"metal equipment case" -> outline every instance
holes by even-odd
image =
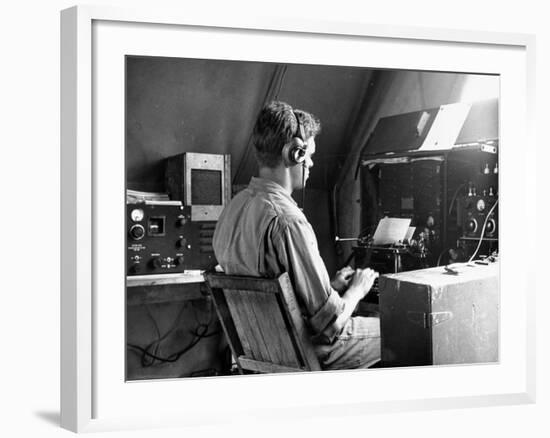
[[[399,273],[381,276],[379,280],[382,356],[382,367],[482,363],[499,361],[499,264],[495,262],[488,265],[459,265],[458,274],[450,273],[441,267]]]

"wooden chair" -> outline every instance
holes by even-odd
[[[205,279],[223,329],[240,373],[246,370],[262,373],[292,372],[322,370],[314,351],[307,328],[301,314],[288,274],[284,273],[276,279],[268,279],[253,277],[232,276],[215,273],[205,273]]]

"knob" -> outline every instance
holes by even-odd
[[[143,226],[141,225],[138,224],[134,225],[130,228],[129,233],[132,239],[137,240],[139,240],[143,238],[145,234],[145,230]]]
[[[474,219],[470,219],[467,224],[467,229],[468,231],[473,233],[474,232],[477,230],[477,221]]]
[[[181,238],[176,242],[176,246],[180,248],[184,248],[186,246],[187,242],[186,238]]]
[[[432,227],[434,226],[435,222],[434,216],[429,215],[426,221],[426,225],[431,228]]]
[[[175,264],[178,266],[180,266],[184,264],[185,260],[186,259],[182,256],[178,256],[175,260]]]
[[[486,206],[485,200],[480,198],[477,202],[476,205],[476,209],[481,212],[485,210]]]
[[[162,266],[162,260],[160,257],[156,257],[152,259],[151,262],[150,262],[154,270],[155,269],[160,269]]]
[[[492,234],[495,232],[496,228],[496,223],[494,219],[489,219],[489,220],[487,223],[486,228],[487,234]]]
[[[185,217],[179,217],[176,223],[176,226],[180,228],[184,226],[187,222],[187,218]]]
[[[135,274],[139,273],[141,271],[141,267],[140,264],[136,263],[134,263],[130,268],[130,273]]]

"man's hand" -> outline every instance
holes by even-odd
[[[345,302],[344,310],[339,315],[336,323],[343,327],[345,323],[352,314],[358,303],[370,290],[375,280],[379,275],[377,272],[369,268],[363,269],[357,269],[354,271],[350,268],[352,273],[351,277],[346,275],[348,287],[341,299]]]
[[[355,271],[349,266],[346,266],[340,270],[336,272],[335,276],[331,283],[332,288],[339,292],[343,292],[346,290]]]
[[[375,280],[379,276],[378,272],[377,272],[369,268],[364,269],[356,269],[354,273],[349,282],[349,288],[360,295],[359,299],[362,299],[369,291],[373,285]]]

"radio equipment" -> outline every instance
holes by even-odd
[[[371,232],[382,217],[410,218],[412,223],[425,237],[428,265],[433,266],[445,261],[458,238],[466,245],[477,245],[485,219],[497,196],[499,171],[498,160],[498,98],[472,103],[470,107],[459,104],[444,105],[440,107],[382,118],[378,122],[367,142],[361,155],[361,235]],[[488,219],[483,240],[498,243],[498,224],[496,211]],[[459,205],[460,200],[467,198],[466,203]]]
[[[478,238],[482,237],[483,224],[487,221],[483,234],[483,238],[498,238],[498,209],[494,209],[494,211],[489,214],[497,199],[495,196],[467,196],[459,199],[459,210],[458,221],[462,226],[463,238]]]
[[[202,270],[213,267],[216,263],[212,247],[212,239],[215,227],[215,222],[192,222],[192,216],[191,207],[182,205],[180,201],[146,201],[144,202],[127,204],[126,226],[127,230],[127,275],[181,273],[187,270]]]
[[[191,206],[191,221],[196,222],[206,222],[218,220],[222,210],[229,203],[231,196],[230,155],[198,153],[187,152],[170,157],[166,160],[165,177],[165,186],[171,200],[178,200],[187,206]]]

